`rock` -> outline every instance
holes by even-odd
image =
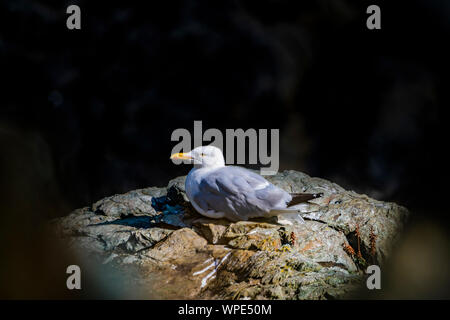
[[[209,243],[215,244],[219,244],[230,223],[230,222],[222,219],[214,220],[202,218],[195,221],[194,224],[198,229],[200,234],[207,239]]]
[[[76,210],[67,216],[53,221],[51,227],[55,232],[55,238],[67,240],[67,246],[79,254],[83,259],[114,267],[117,272],[136,288],[142,298],[183,299],[341,299],[365,283],[365,268],[370,264],[383,264],[389,256],[407,220],[408,211],[399,205],[383,202],[346,190],[334,183],[294,171],[286,171],[268,178],[271,182],[290,192],[321,192],[325,195],[302,206],[305,224],[281,225],[272,219],[233,222],[206,218],[195,212],[186,197],[184,187],[185,177],[179,177],[170,181],[167,188],[147,188],[105,198],[88,207]]]
[[[146,250],[144,255],[153,259],[161,261],[180,260],[182,261],[188,259],[199,251],[205,248],[207,244],[207,241],[189,228],[182,228],[172,233],[163,241],[156,244],[153,248]]]
[[[92,210],[97,213],[106,215],[107,216],[118,217],[130,215],[138,216],[143,215],[155,215],[156,212],[152,205],[152,198],[159,196],[164,195],[165,191],[158,188],[148,188],[146,189],[136,190],[120,195],[116,195],[105,198],[97,202],[92,206]]]

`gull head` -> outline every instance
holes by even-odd
[[[177,153],[173,154],[170,158],[172,159],[187,160],[191,163],[198,168],[216,168],[225,166],[224,156],[223,156],[222,152],[219,148],[212,146],[200,146],[187,153]]]

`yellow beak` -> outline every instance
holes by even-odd
[[[189,155],[186,153],[176,153],[172,155],[171,155],[170,159],[189,160],[192,160],[193,158]]]

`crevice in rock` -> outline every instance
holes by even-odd
[[[344,230],[323,220],[319,219],[315,219],[307,217],[303,217],[303,219],[309,221],[313,221],[321,223],[326,225],[330,228],[336,231],[343,233],[345,236],[345,234]]]
[[[320,264],[323,267],[337,267],[343,269],[347,271],[349,271],[347,267],[344,264],[331,261],[321,261],[316,263]]]
[[[355,252],[354,256],[347,253],[352,259],[360,270],[365,270],[369,264],[373,262],[374,258],[370,253],[370,248],[367,248],[362,240],[363,239],[359,239],[359,244],[360,256],[358,253],[358,236],[356,231],[353,231],[345,235],[349,244]]]

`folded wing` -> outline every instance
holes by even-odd
[[[259,175],[248,170],[240,167],[227,166],[214,171],[204,176],[200,182],[199,187],[199,191],[194,196],[194,200],[203,210],[207,211],[212,210],[218,212],[223,212],[228,219],[233,220],[246,220],[249,218],[260,217],[265,215],[274,209],[283,209],[292,199],[291,195],[283,190],[275,186]]]

